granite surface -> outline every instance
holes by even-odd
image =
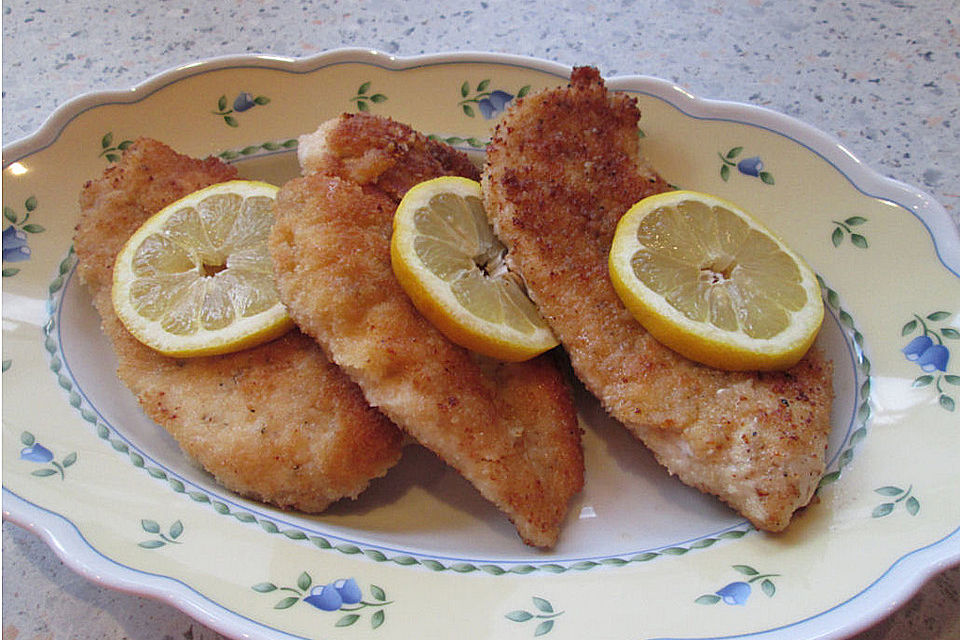
[[[669,79],[699,96],[753,103],[795,116],[838,138],[848,149],[880,173],[927,190],[960,226],[960,8],[957,0],[778,1],[774,0],[571,1],[491,0],[461,4],[395,0],[188,2],[184,0],[131,0],[120,3],[97,0],[3,0],[2,131],[4,145],[34,132],[58,105],[85,91],[128,88],[166,69],[211,56],[256,52],[297,58],[340,47],[363,47],[401,56],[448,51],[492,51],[534,56],[568,64],[594,64],[607,76],[645,74]],[[210,640],[221,637],[166,604],[103,588],[69,571],[43,542],[8,522],[3,525],[3,639],[117,638]],[[858,636],[859,640],[960,639],[960,567],[937,576],[886,619]]]

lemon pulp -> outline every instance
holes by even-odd
[[[611,278],[620,297],[641,323],[659,340],[687,357],[716,367],[730,369],[781,369],[796,363],[813,342],[822,320],[823,306],[815,276],[803,260],[753,218],[734,205],[707,194],[680,191],[654,196],[635,205],[619,223],[610,256]]]
[[[452,341],[482,354],[508,361],[527,359],[555,346],[557,342],[525,291],[521,279],[507,269],[505,259],[506,249],[493,233],[482,205],[479,183],[464,178],[444,177],[418,184],[405,195],[395,214],[391,253],[393,269],[398,279],[418,310]]]
[[[114,274],[113,297],[114,307],[125,326],[141,342],[167,355],[188,356],[224,353],[254,346],[282,334],[292,326],[276,290],[267,241],[273,220],[272,209],[277,187],[256,181],[230,181],[197,191],[166,207],[148,220],[133,234],[117,257]]]

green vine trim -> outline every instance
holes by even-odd
[[[502,566],[490,563],[452,562],[446,563],[430,558],[425,558],[404,554],[390,555],[378,549],[366,548],[347,542],[336,542],[319,535],[311,535],[297,528],[289,528],[244,509],[233,507],[203,491],[188,489],[185,483],[162,469],[148,464],[144,457],[128,445],[85,404],[72,379],[64,373],[56,335],[57,298],[76,262],[73,246],[59,266],[59,274],[49,286],[49,317],[43,328],[45,348],[50,355],[50,369],[57,377],[58,384],[68,395],[68,403],[77,410],[83,420],[93,426],[97,435],[117,452],[126,456],[134,467],[141,469],[151,477],[167,484],[172,491],[185,496],[194,502],[207,505],[219,514],[231,517],[242,523],[258,527],[265,532],[309,544],[318,549],[335,551],[345,555],[363,556],[373,561],[391,563],[401,566],[420,566],[435,572],[451,571],[455,573],[479,572],[491,575],[522,575],[536,572],[556,574],[572,571],[583,571],[598,567],[618,567],[636,563],[644,563],[665,556],[681,556],[691,551],[708,548],[721,541],[741,538],[754,529],[749,524],[742,529],[729,530],[714,536],[697,540],[685,546],[674,546],[629,556],[577,561],[572,563],[537,563]]]
[[[854,420],[854,429],[843,445],[840,455],[836,462],[836,468],[823,476],[818,484],[817,493],[827,486],[834,483],[841,477],[843,469],[853,460],[855,447],[867,436],[867,426],[871,417],[870,397],[871,387],[871,364],[863,349],[864,336],[856,327],[852,316],[841,307],[839,294],[827,286],[821,276],[817,274],[817,279],[822,291],[826,294],[826,303],[835,312],[842,326],[852,338],[855,355],[855,364],[864,381],[860,386],[859,391],[860,402],[856,409]]]
[[[225,150],[218,154],[218,157],[226,161],[232,161],[241,158],[255,155],[262,152],[272,152],[296,149],[298,145],[297,139],[288,139],[283,141],[272,141],[254,145],[247,146],[239,149]]]
[[[445,143],[452,146],[467,145],[475,149],[485,149],[488,143],[475,137],[469,137],[449,136],[445,137],[435,134],[431,134],[427,137],[432,140]]]
[[[59,386],[67,392],[70,405],[77,409],[82,419],[94,427],[98,436],[119,453],[126,455],[135,468],[139,468],[156,480],[167,483],[171,490],[187,497],[197,503],[209,505],[217,513],[260,528],[266,533],[280,535],[290,540],[301,541],[320,549],[335,551],[345,555],[363,556],[376,562],[387,562],[402,566],[420,566],[435,572],[451,571],[457,573],[479,572],[494,575],[541,573],[561,573],[587,570],[598,567],[617,567],[646,562],[665,556],[681,556],[691,551],[708,548],[723,540],[739,539],[753,530],[753,526],[726,531],[717,535],[697,540],[685,546],[674,546],[629,556],[577,561],[570,563],[534,563],[502,566],[490,563],[446,562],[404,554],[390,555],[378,549],[364,548],[348,542],[336,542],[322,536],[309,534],[297,528],[289,528],[244,509],[234,508],[203,491],[191,490],[180,480],[162,469],[149,465],[141,454],[132,449],[98,418],[96,413],[84,404],[73,380],[63,372],[55,331],[57,298],[77,260],[72,246],[60,265],[57,276],[48,287],[50,317],[43,327],[44,345],[50,356],[50,369],[56,375]],[[825,293],[828,306],[837,313],[840,323],[851,334],[856,355],[856,365],[864,380],[859,389],[861,401],[857,408],[854,429],[844,444],[834,469],[823,476],[818,486],[818,492],[839,479],[844,468],[853,459],[855,446],[866,437],[870,415],[870,362],[863,351],[863,336],[856,327],[851,315],[841,307],[839,295],[818,276],[818,282]],[[292,148],[297,142],[293,140],[287,148]]]
[[[629,556],[577,561],[572,563],[534,563],[503,566],[489,563],[453,562],[446,563],[435,559],[403,554],[392,555],[378,549],[366,548],[347,542],[338,542],[319,535],[309,534],[296,527],[289,527],[241,508],[229,505],[204,491],[188,488],[184,482],[161,468],[150,465],[146,459],[116,435],[115,431],[102,422],[93,410],[85,404],[73,381],[63,370],[56,334],[56,311],[58,307],[56,297],[65,284],[65,277],[75,264],[75,254],[72,246],[67,257],[61,262],[59,275],[50,286],[50,317],[43,327],[44,345],[50,357],[50,369],[57,377],[58,384],[68,395],[68,403],[78,411],[82,419],[94,427],[97,436],[117,452],[126,456],[132,465],[157,480],[166,483],[173,492],[181,494],[196,503],[207,505],[220,515],[231,517],[239,522],[258,527],[266,533],[309,544],[318,549],[333,551],[346,555],[363,556],[373,561],[391,563],[401,566],[419,566],[435,572],[473,573],[478,572],[491,575],[526,574],[537,572],[553,574],[587,570],[598,567],[618,567],[636,563],[644,563],[661,557],[680,556],[692,551],[710,547],[723,540],[739,539],[753,530],[752,526],[725,531],[714,536],[697,540],[685,546],[674,546]]]
[[[223,151],[216,155],[221,159],[228,162],[240,159],[255,156],[261,153],[293,150],[298,147],[298,140],[294,138],[281,141],[271,141]],[[428,138],[436,141],[443,142],[452,146],[466,145],[479,150],[485,149],[487,142],[475,137],[448,136],[446,137],[431,133]]]
[[[292,150],[298,148],[298,140],[294,138],[281,141],[270,141],[258,144],[250,145],[241,148],[222,151],[216,156],[228,162],[247,157],[251,157],[264,152],[272,152]],[[475,137],[445,136],[440,136],[436,134],[429,134],[428,139],[443,142],[452,146],[467,145],[475,149],[485,149],[488,143]]]

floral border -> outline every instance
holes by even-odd
[[[247,157],[252,157],[265,152],[271,153],[282,152],[296,149],[299,141],[295,138],[279,141],[270,141],[254,145],[250,145],[237,149],[231,149],[220,152],[217,156],[225,161],[230,162]]]
[[[843,469],[853,460],[855,447],[867,436],[867,426],[871,417],[870,395],[872,386],[870,374],[871,370],[871,363],[864,351],[864,336],[857,328],[853,318],[840,304],[840,295],[828,286],[818,273],[817,280],[827,304],[836,314],[841,326],[849,332],[855,356],[854,360],[858,374],[864,378],[857,391],[859,400],[854,413],[854,427],[841,446],[835,469],[824,474],[817,487],[817,494],[826,486],[834,483],[841,477]]]
[[[233,506],[204,490],[190,489],[184,481],[160,467],[149,464],[147,459],[118,436],[116,430],[104,423],[77,390],[75,381],[64,372],[56,321],[60,296],[76,265],[75,249],[71,246],[66,257],[59,263],[58,274],[48,287],[48,319],[43,327],[44,346],[50,357],[49,369],[57,376],[58,385],[68,394],[68,403],[77,410],[83,420],[95,427],[96,434],[116,451],[127,456],[133,466],[141,469],[153,478],[167,483],[175,493],[183,494],[196,503],[208,505],[219,514],[232,517],[242,523],[256,525],[269,534],[281,535],[291,540],[308,543],[318,549],[335,551],[345,555],[363,556],[375,562],[388,562],[403,566],[420,566],[435,572],[451,571],[457,573],[481,572],[491,575],[527,574],[538,572],[557,574],[603,567],[618,567],[647,562],[665,556],[680,556],[692,551],[708,548],[721,541],[741,538],[756,529],[746,522],[712,536],[706,536],[685,545],[674,545],[621,556],[554,562],[512,563],[456,561],[444,562],[428,556],[389,552],[306,532],[296,525],[279,524],[270,518],[256,515],[250,510]],[[851,331],[859,369],[865,379],[859,390],[862,400],[856,412],[855,423],[859,426],[846,439],[835,470],[824,475],[819,484],[817,491],[839,479],[842,470],[853,458],[854,447],[866,436],[866,424],[870,416],[869,397],[869,361],[863,353],[863,335],[856,329],[852,316],[840,307],[838,294],[827,286],[818,274],[818,281],[826,295],[827,304],[837,312],[841,325]],[[281,142],[269,142],[220,153],[226,159],[248,157],[261,153],[274,153],[295,148],[296,140]]]

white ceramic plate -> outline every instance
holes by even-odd
[[[243,174],[279,182],[295,172],[295,138],[328,117],[360,109],[393,117],[479,155],[503,104],[528,91],[563,83],[570,70],[552,63],[501,55],[466,54],[397,58],[352,49],[301,60],[254,57],[221,58],[169,71],[129,91],[84,95],[59,108],[38,133],[3,150],[3,493],[5,517],[39,532],[71,567],[103,584],[164,599],[227,635],[239,637],[446,638],[462,633],[485,638],[727,638],[819,638],[847,636],[887,613],[931,575],[960,559],[960,486],[955,458],[960,446],[960,363],[953,353],[960,349],[960,241],[945,211],[926,195],[868,170],[835,140],[790,118],[751,106],[702,100],[662,80],[640,77],[610,78],[608,86],[636,95],[642,108],[642,151],[673,185],[717,193],[764,217],[822,276],[829,311],[819,343],[836,362],[836,397],[828,469],[815,500],[782,535],[761,534],[724,506],[672,479],[580,389],[577,401],[586,432],[587,485],[574,502],[558,548],[548,553],[525,548],[503,516],[477,496],[469,485],[421,449],[409,447],[401,464],[353,504],[338,504],[317,518],[283,512],[239,498],[213,483],[140,408],[114,375],[114,361],[86,292],[74,275],[71,242],[81,184],[100,174],[135,136],[151,136],[194,156],[217,154],[238,164]],[[351,579],[364,599],[331,612],[318,607],[317,586]]]

